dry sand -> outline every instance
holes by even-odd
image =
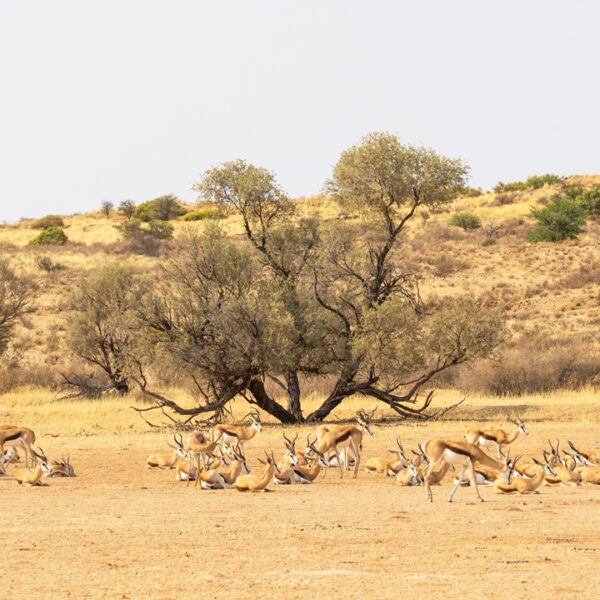
[[[2,558],[1,598],[222,598],[234,596],[249,598],[437,598],[534,597],[597,598],[600,579],[600,488],[542,487],[539,496],[499,496],[489,488],[482,488],[485,504],[475,502],[473,489],[459,489],[452,505],[446,502],[450,483],[434,488],[434,504],[426,503],[424,488],[399,488],[391,479],[361,471],[357,480],[340,478],[334,470],[313,485],[273,487],[273,493],[242,494],[233,490],[205,491],[174,481],[174,471],[150,471],[144,467],[147,452],[166,448],[167,435],[148,434],[128,437],[106,436],[40,439],[40,443],[50,458],[70,451],[77,479],[50,479],[48,488],[19,488],[12,479],[16,466],[8,466],[8,475],[0,478]],[[399,433],[407,446],[442,431],[457,434],[468,426],[462,423],[376,428],[375,436],[365,440],[364,457],[383,454]],[[572,423],[567,425],[531,424],[532,435],[516,440],[513,452],[533,452],[550,436],[575,439],[583,446],[598,437],[593,425]],[[269,429],[247,444],[247,452],[255,469],[263,448],[282,449],[280,429]]]

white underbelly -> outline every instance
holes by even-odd
[[[478,444],[481,446],[493,446],[497,445],[497,442],[493,440],[490,440],[482,436],[480,436],[478,440]]]
[[[470,458],[466,455],[456,453],[446,448],[443,453],[444,460],[448,463],[463,466],[467,466],[470,462]]]

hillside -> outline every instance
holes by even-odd
[[[600,222],[588,220],[585,231],[577,241],[530,244],[525,238],[532,225],[531,208],[543,206],[559,189],[559,184],[534,190],[506,193],[485,193],[479,196],[460,198],[447,210],[414,218],[400,252],[408,268],[421,276],[423,297],[430,301],[443,296],[468,296],[487,306],[499,306],[506,310],[510,335],[505,352],[511,347],[511,341],[521,340],[520,349],[513,348],[513,361],[528,360],[529,344],[540,350],[540,345],[548,344],[548,353],[562,349],[567,355],[580,352],[593,357],[598,353],[600,322]],[[125,219],[115,214],[108,219],[97,212],[64,217],[69,243],[58,247],[32,247],[26,245],[39,231],[28,221],[0,227],[0,255],[9,259],[17,269],[27,271],[38,281],[39,289],[35,310],[18,329],[16,341],[8,355],[14,383],[55,384],[59,370],[67,367],[70,359],[63,343],[64,319],[68,312],[68,293],[80,278],[110,261],[124,261],[145,272],[160,262],[160,257],[123,253],[119,245],[120,234],[115,226]],[[323,196],[297,199],[299,216],[317,216],[334,226],[337,221],[358,220],[360,215],[341,212],[334,202]],[[448,224],[452,213],[468,211],[480,216],[483,227],[469,232]],[[239,217],[230,215],[220,221],[230,236],[243,235]],[[588,187],[600,184],[600,176],[568,178],[567,184]],[[476,387],[472,371],[463,370],[460,385]],[[176,237],[184,228],[202,227],[202,222],[185,223],[174,221]],[[40,257],[48,257],[58,269],[48,271],[38,265]],[[546,368],[553,369],[551,359]]]

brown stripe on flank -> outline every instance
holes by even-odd
[[[452,442],[445,442],[446,447],[453,452],[464,456],[469,456],[470,458],[470,453],[466,450],[456,445]]]

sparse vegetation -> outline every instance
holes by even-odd
[[[32,222],[31,227],[37,229],[47,229],[51,227],[57,227],[62,228],[65,226],[64,221],[62,217],[57,215],[48,215]]]
[[[138,205],[133,215],[138,219],[144,222],[148,222],[157,220],[162,221],[168,221],[179,217],[186,214],[186,210],[179,202],[176,196],[172,194],[168,194]]]
[[[135,203],[131,200],[124,200],[119,204],[118,209],[119,213],[126,217],[127,219],[131,219],[135,213],[136,207]]]
[[[533,209],[532,214],[536,221],[535,227],[528,237],[529,241],[534,242],[557,242],[569,239],[576,239],[579,235],[585,222],[585,211],[581,205],[576,201],[558,197],[542,209]]]
[[[498,193],[505,192],[514,192],[518,191],[539,189],[546,185],[553,185],[564,181],[564,177],[552,174],[544,174],[546,175],[530,176],[525,182],[517,182],[507,183],[499,182],[494,188],[494,192]]]
[[[223,212],[219,208],[215,207],[204,207],[188,213],[180,217],[180,221],[197,221],[209,219],[220,219],[224,217]]]
[[[34,246],[37,245],[63,245],[68,242],[68,238],[63,229],[59,227],[52,226],[45,229],[32,239],[30,240],[29,244]]]
[[[101,204],[100,212],[104,215],[106,219],[109,219],[113,211],[114,207],[113,203],[109,201],[103,201]]]
[[[469,231],[480,228],[482,224],[480,217],[472,213],[468,212],[460,212],[453,215],[450,221],[451,225],[459,227],[465,231]]]

